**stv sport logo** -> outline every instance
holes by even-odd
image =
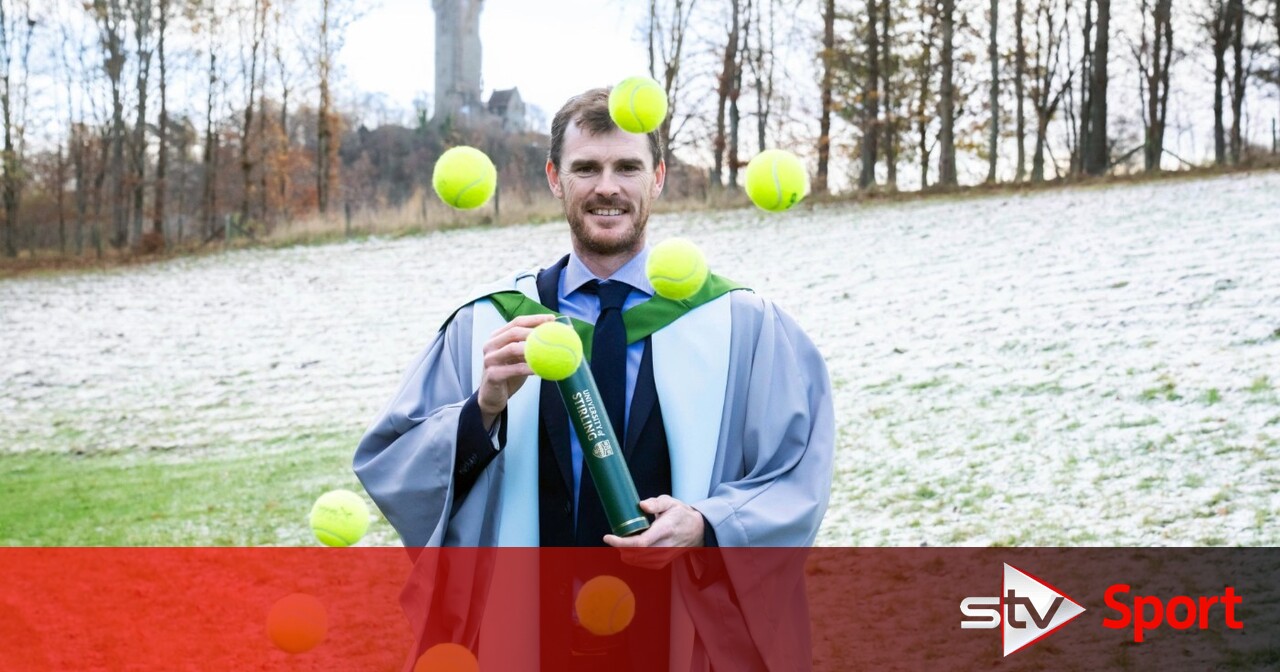
[[[960,607],[962,614],[961,629],[991,629],[1002,625],[1003,655],[1007,656],[1038,641],[1084,613],[1085,608],[1049,584],[1005,563],[1002,594],[998,597],[968,597],[961,601]]]

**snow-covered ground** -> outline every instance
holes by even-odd
[[[839,429],[835,485],[820,544],[867,545],[1095,544],[1099,545],[1280,544],[1280,173],[1265,173],[1136,185],[869,205],[804,206],[780,216],[750,210],[655,217],[651,241],[681,234],[701,244],[715,270],[776,300],[799,320],[829,359]],[[0,281],[0,451],[135,452],[146,459],[195,460],[216,453],[254,450],[302,432],[360,430],[391,395],[403,370],[468,288],[523,267],[555,260],[568,246],[563,223],[280,250],[252,250],[109,272]]]

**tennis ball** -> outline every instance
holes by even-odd
[[[497,185],[497,171],[489,157],[479,150],[466,146],[458,146],[443,153],[434,166],[432,181],[435,191],[444,202],[457,209],[473,209],[484,205],[494,193]]]
[[[571,326],[560,322],[543,322],[534,329],[525,342],[525,359],[535,374],[546,380],[557,381],[567,378],[577,370],[583,360],[583,346],[580,338]]]
[[[697,293],[703,286],[708,276],[708,269],[704,256],[698,247],[688,240],[680,238],[672,238],[656,245],[650,252],[646,265],[646,272],[649,280],[658,294],[665,298],[678,301],[686,299]]]
[[[420,656],[413,667],[414,672],[479,672],[479,665],[476,658],[468,648],[452,643],[441,643],[431,647]]]
[[[628,77],[612,88],[609,97],[609,109],[611,117],[618,126],[627,132],[641,134],[652,132],[658,128],[666,117],[668,109],[668,100],[664,90],[655,80],[644,76]]]
[[[357,543],[365,534],[369,525],[369,511],[363,499],[356,493],[341,489],[327,492],[317,499],[310,512],[310,526],[316,538],[327,546],[336,547],[345,547]]]
[[[318,599],[311,595],[303,593],[295,593],[277,601],[269,611],[267,619],[267,633],[272,642],[280,649],[292,654],[305,652],[320,644],[327,634],[327,615],[325,607]]]
[[[616,634],[628,627],[635,614],[635,597],[627,584],[619,578],[608,575],[600,575],[586,582],[579,591],[575,601],[575,607],[579,623],[594,635],[605,636]]]
[[[745,175],[745,189],[748,195],[757,206],[767,211],[778,212],[787,210],[805,197],[809,189],[809,180],[807,172],[801,160],[790,152],[774,149],[761,152],[749,162]]]

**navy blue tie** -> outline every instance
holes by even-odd
[[[620,445],[613,447],[620,452],[625,435],[625,406],[627,377],[626,364],[627,338],[621,310],[632,289],[631,285],[618,281],[599,282],[594,280],[582,288],[585,292],[599,294],[600,312],[595,324],[592,345],[591,369],[601,395],[602,401]],[[579,545],[602,546],[601,536],[610,531],[599,497],[588,469],[584,465],[578,503],[577,538]]]

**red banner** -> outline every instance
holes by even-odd
[[[723,670],[976,669],[1276,669],[1280,664],[1280,551],[1269,549],[730,549],[670,554],[599,549],[135,548],[52,549],[0,548],[0,670],[364,670],[709,669]]]

